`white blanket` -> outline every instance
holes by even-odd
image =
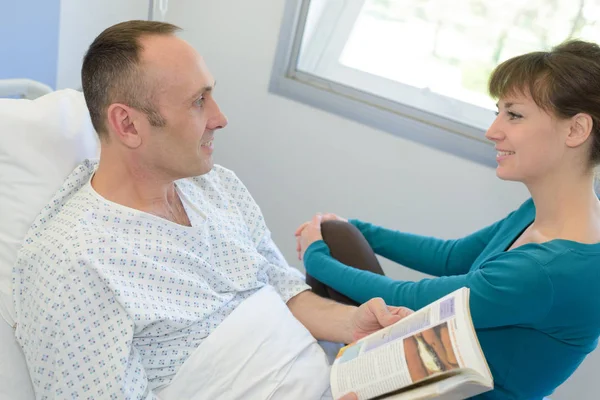
[[[241,303],[201,344],[181,367],[170,385],[158,392],[159,400],[242,399],[313,399],[330,398],[329,380],[330,366],[323,350],[303,325],[296,319],[271,286],[266,286]]]

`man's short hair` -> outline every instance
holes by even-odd
[[[81,74],[83,91],[93,125],[100,138],[107,137],[108,133],[106,111],[110,104],[117,103],[122,103],[144,112],[148,117],[149,123],[154,126],[164,126],[166,122],[157,110],[153,101],[153,84],[147,81],[140,65],[140,53],[143,48],[139,40],[144,36],[159,35],[171,35],[181,30],[177,25],[155,21],[133,20],[114,25],[103,31],[93,42],[84,56]]]

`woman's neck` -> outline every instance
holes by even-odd
[[[554,178],[528,185],[536,210],[536,216],[532,228],[547,238],[562,238],[587,242],[595,242],[600,241],[600,202],[594,190],[592,173],[588,176],[583,176],[579,179],[565,176],[561,179]]]

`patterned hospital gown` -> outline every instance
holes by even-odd
[[[188,357],[217,326],[245,299],[265,285],[271,284],[285,301],[307,289],[302,274],[287,264],[272,240],[259,208],[245,187],[233,172],[218,165],[207,175],[177,181],[176,186],[193,227],[184,227],[161,218],[107,201],[91,188],[90,179],[97,165],[87,160],[71,174],[55,197],[39,216],[28,234],[14,270],[13,280],[17,322],[16,336],[24,351],[37,398],[118,399],[136,399],[153,398],[152,391],[168,384]]]

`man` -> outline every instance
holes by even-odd
[[[94,126],[101,139],[100,163],[85,162],[66,180],[63,187],[34,224],[19,255],[13,282],[18,323],[16,335],[24,350],[37,397],[101,399],[184,398],[188,396],[236,398],[242,389],[248,398],[285,397],[318,398],[326,394],[328,378],[322,351],[316,350],[314,338],[347,343],[399,320],[407,310],[388,307],[378,298],[356,308],[335,303],[312,294],[299,272],[288,266],[272,240],[258,206],[233,172],[212,163],[214,133],[228,125],[212,95],[215,83],[203,60],[189,44],[175,36],[178,27],[160,22],[130,21],[108,28],[95,39],[83,60],[82,79],[84,94]]]

